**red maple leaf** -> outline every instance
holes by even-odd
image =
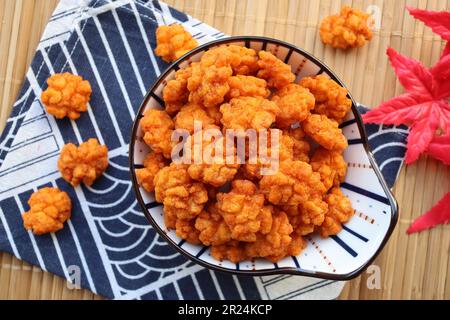
[[[387,53],[401,84],[406,89],[406,93],[383,103],[378,107],[363,115],[364,123],[376,123],[390,125],[398,125],[403,124],[410,127],[410,132],[407,142],[406,163],[410,164],[417,160],[421,154],[427,152],[432,156],[437,153],[440,160],[450,164],[450,153],[442,154],[440,142],[450,142],[450,108],[448,101],[450,94],[450,84],[448,80],[450,75],[450,55],[445,56],[431,69],[425,68],[420,62],[401,55],[389,47]],[[433,141],[433,148],[430,152],[429,147]]]
[[[450,12],[444,11],[435,11],[423,10],[410,7],[406,7],[412,16],[421,21],[426,25],[430,27],[435,33],[440,35],[444,40],[449,41],[444,49],[443,56],[450,54]]]
[[[434,158],[440,160],[446,165],[450,165],[450,129],[448,131],[449,121],[447,118],[447,125],[446,132],[439,136],[435,136],[431,142],[428,148],[427,153]],[[442,83],[439,87],[441,91],[437,94],[441,94],[445,100],[445,95],[447,95],[447,103],[446,108],[449,109],[448,100],[450,89],[450,53],[449,55],[443,56],[439,62],[433,67],[432,71],[435,75],[435,81]]]
[[[447,224],[450,220],[450,193],[446,194],[433,208],[413,222],[413,223],[406,232],[409,234],[422,231],[433,227],[439,224]]]
[[[365,123],[381,123],[389,125],[397,125],[404,124],[410,126],[410,132],[407,143],[406,163],[409,164],[417,160],[422,153],[426,153],[450,166],[450,33],[450,12],[438,12],[416,9],[408,7],[409,12],[416,18],[422,21],[444,39],[448,41],[441,58],[435,66],[430,69],[426,68],[418,61],[402,56],[392,49],[388,49],[387,53],[401,83],[407,92],[382,104],[377,108],[367,113],[362,117]],[[419,232],[450,221],[450,192],[430,210],[415,221],[407,230],[408,234]]]
[[[450,165],[450,161],[449,157],[450,151],[450,135],[446,135],[446,136],[435,137],[429,145],[427,153],[434,158],[441,161],[446,165]]]

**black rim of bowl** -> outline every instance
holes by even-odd
[[[285,47],[289,49],[287,57],[290,57],[291,53],[295,51],[313,62],[320,67],[319,75],[326,71],[330,77],[344,87],[343,83],[331,70],[331,69],[318,59],[302,49],[283,41],[266,37],[252,36],[235,36],[212,41],[202,45],[189,52],[171,64],[158,78],[147,93],[137,112],[133,125],[131,138],[129,148],[129,155],[130,171],[133,187],[138,201],[147,219],[160,236],[162,237],[173,247],[180,253],[195,262],[205,267],[218,271],[240,275],[256,276],[260,276],[280,274],[288,274],[305,276],[340,281],[353,279],[363,272],[381,252],[391,235],[397,223],[398,217],[398,207],[397,202],[387,184],[374,158],[369,146],[367,134],[360,114],[355,105],[357,105],[350,92],[348,95],[352,101],[352,110],[361,136],[362,142],[370,162],[387,197],[391,208],[391,218],[389,227],[377,251],[359,268],[347,274],[336,274],[320,272],[316,272],[288,267],[275,269],[259,270],[234,270],[210,264],[184,250],[167,235],[154,220],[144,202],[140,193],[135,171],[137,168],[134,163],[134,150],[138,126],[144,109],[150,98],[156,96],[153,92],[171,71],[179,69],[179,64],[183,62],[199,52],[209,48],[224,44],[242,42],[248,47],[251,42],[263,42],[263,51],[267,44],[271,44]]]

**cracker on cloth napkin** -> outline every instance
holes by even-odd
[[[62,0],[50,19],[0,141],[0,249],[52,273],[71,279],[78,273],[81,277],[81,286],[107,298],[126,299],[335,299],[343,288],[343,283],[332,281],[285,275],[265,277],[239,277],[208,270],[185,259],[156,234],[141,212],[132,189],[128,167],[128,147],[134,115],[147,90],[167,65],[152,52],[155,47],[155,31],[158,25],[180,22],[201,43],[224,37],[223,33],[158,1],[106,0]],[[108,145],[110,165],[105,174],[91,187],[80,186],[74,189],[64,182],[57,171],[57,160],[61,147],[68,142],[79,143],[91,137],[97,137],[100,143]],[[39,98],[49,75],[66,71],[81,75],[91,83],[93,90],[89,111],[76,121],[58,120],[46,114]],[[32,192],[41,187],[54,185],[68,192],[73,201],[72,217],[63,230],[55,234],[36,236],[23,229],[21,214],[28,209],[27,201]],[[392,185],[402,163],[404,148],[393,149],[385,144],[396,137],[400,146],[407,136],[395,128],[385,131],[383,127],[371,126],[376,139],[377,158],[386,163],[384,172]]]

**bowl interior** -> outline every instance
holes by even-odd
[[[283,273],[289,273],[344,280],[355,276],[374,259],[387,240],[397,220],[397,210],[396,203],[385,182],[368,148],[365,132],[354,101],[352,107],[341,127],[350,145],[343,154],[348,166],[348,171],[345,181],[341,186],[343,192],[351,201],[356,213],[339,234],[326,239],[316,235],[306,237],[309,246],[298,256],[285,258],[275,264],[263,259],[242,262],[237,264],[227,261],[220,262],[213,259],[207,247],[200,245],[192,245],[179,238],[174,231],[166,229],[163,219],[163,207],[154,200],[154,195],[147,192],[136,183],[135,169],[140,168],[149,149],[142,139],[143,135],[138,121],[146,110],[152,108],[163,108],[162,91],[167,81],[173,79],[177,70],[199,60],[206,50],[225,43],[249,47],[257,51],[264,50],[269,51],[291,66],[298,80],[303,77],[323,74],[344,85],[326,66],[312,56],[293,46],[273,39],[254,37],[234,37],[220,40],[201,46],[174,63],[158,80],[147,95],[139,111],[134,127],[130,151],[130,156],[132,177],[138,199],[148,219],[166,240],[182,253],[202,265],[221,270],[256,275]]]

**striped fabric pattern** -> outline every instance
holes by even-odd
[[[226,36],[221,32],[158,1],[118,0],[96,0],[92,1],[61,0],[45,31],[0,141],[0,249],[54,274],[72,279],[74,267],[81,272],[81,286],[108,298],[123,299],[261,299],[336,298],[342,288],[343,283],[289,276],[278,276],[255,278],[234,276],[207,270],[191,262],[176,252],[156,234],[142,214],[133,193],[128,168],[128,147],[134,116],[147,90],[167,65],[153,53],[157,25],[179,22],[202,43]],[[79,143],[95,136],[99,142],[108,145],[110,165],[104,176],[91,187],[70,187],[59,175],[56,164],[61,148],[68,142]],[[45,113],[39,98],[46,86],[45,81],[52,74],[66,71],[81,75],[90,81],[93,91],[89,111],[76,121],[55,119]],[[68,193],[73,201],[73,215],[65,228],[56,234],[37,236],[23,229],[21,214],[28,209],[27,201],[31,193],[44,186],[56,186]],[[405,152],[399,147],[406,137],[402,130],[398,144],[381,147],[394,136],[398,136],[398,130],[372,127],[379,150],[374,156],[384,161],[388,180],[394,182]]]

